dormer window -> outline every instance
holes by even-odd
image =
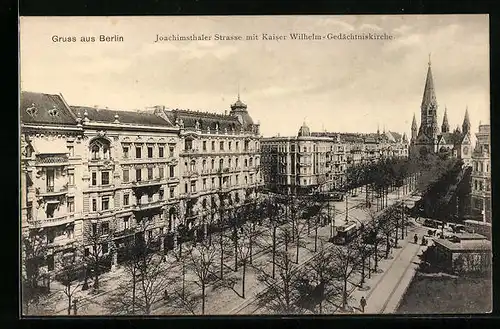
[[[91,143],[90,145],[91,159],[94,160],[106,159],[110,159],[110,148],[109,143],[105,140],[99,139],[101,140],[96,140]]]

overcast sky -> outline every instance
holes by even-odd
[[[97,105],[117,109],[135,109],[160,104],[170,107],[223,113],[236,100],[239,86],[242,101],[246,103],[253,120],[261,122],[261,131],[264,136],[295,135],[304,120],[313,131],[375,132],[377,128],[409,133],[413,113],[420,122],[420,107],[430,52],[439,111],[438,118],[440,124],[446,105],[451,129],[462,123],[466,105],[469,109],[473,133],[480,121],[489,123],[489,42],[488,15],[435,15],[431,16],[338,16],[196,17],[46,17],[21,18],[21,86],[23,90],[50,93],[62,93],[70,105]],[[154,43],[157,34],[166,35],[215,34],[234,35],[303,33],[324,34],[329,33],[385,33],[393,36],[394,40],[248,41],[175,41]],[[112,43],[81,43],[80,36],[122,35],[125,41]],[[54,35],[65,37],[75,36],[78,41],[73,43],[51,41]]]

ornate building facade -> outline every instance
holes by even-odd
[[[300,127],[297,137],[274,137],[262,139],[262,156],[263,178],[267,189],[280,193],[290,194],[310,193],[314,191],[329,191],[341,189],[345,182],[345,172],[349,166],[376,161],[383,157],[408,157],[409,144],[406,136],[392,132],[371,134],[311,132],[305,123]]]
[[[451,133],[447,115],[447,109],[445,109],[441,130],[438,126],[437,119],[438,104],[436,97],[434,83],[430,61],[429,60],[427,74],[421,106],[421,114],[420,127],[418,127],[415,115],[413,117],[411,129],[411,144],[410,153],[415,156],[421,156],[430,153],[446,153],[463,160],[465,164],[469,165],[471,157],[471,128],[468,110],[466,109],[462,126],[462,130],[458,127]]]
[[[185,227],[190,234],[200,236],[207,232],[207,217],[219,205],[221,192],[228,196],[226,202],[235,206],[255,197],[261,184],[259,151],[260,147],[259,125],[254,123],[247,111],[247,107],[238,99],[227,115],[178,110],[168,110],[161,106],[143,111],[120,111],[68,105],[62,96],[28,92],[22,92],[20,113],[21,125],[21,223],[23,234],[35,235],[44,239],[50,251],[46,266],[49,271],[56,267],[58,255],[70,250],[81,249],[83,253],[91,252],[89,239],[97,235],[102,239],[98,252],[109,255],[113,266],[125,257],[123,248],[126,241],[140,234],[146,239],[159,238],[158,248],[165,250],[174,248],[177,242],[180,228]]]
[[[476,144],[472,154],[471,195],[471,210],[473,218],[480,218],[481,221],[491,223],[491,173],[490,152],[491,148],[490,143],[490,125],[480,125],[477,133],[476,134]]]

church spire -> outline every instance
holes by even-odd
[[[465,110],[464,120],[462,126],[462,130],[463,134],[470,134],[470,130],[471,126],[469,117],[468,108],[466,105],[466,112]]]
[[[413,114],[413,118],[411,128],[411,140],[415,140],[417,137],[418,128],[416,120],[415,114]]]
[[[434,84],[431,66],[430,55],[429,53],[429,58],[427,75],[424,90],[422,101],[421,108],[426,108],[433,105],[433,106],[437,107],[436,95],[435,94]]]
[[[447,116],[447,109],[445,106],[445,111],[443,119],[442,128],[441,126],[441,131],[442,133],[446,133],[449,132],[450,129]]]
[[[431,138],[435,138],[438,132],[437,115],[437,110],[438,106],[436,98],[433,78],[430,57],[430,53],[429,56],[428,68],[424,90],[422,99],[421,108],[421,129],[424,134]]]

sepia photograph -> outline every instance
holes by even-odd
[[[294,16],[210,16],[20,17],[19,30],[19,175],[20,187],[19,272],[20,316],[29,317],[275,315],[483,314],[492,312],[492,222],[491,215],[489,15],[300,15]]]

